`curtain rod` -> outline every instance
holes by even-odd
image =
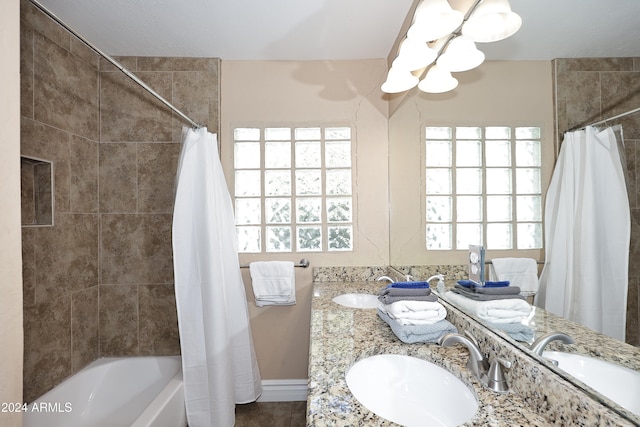
[[[598,121],[585,126],[580,126],[569,129],[567,132],[569,132],[580,129],[584,129],[585,127],[598,125],[603,123],[630,115],[640,111],[640,107],[639,107],[617,115]]]
[[[136,83],[189,123],[195,128],[203,127],[197,123],[155,91],[120,63],[110,56],[103,52],[70,27],[52,12],[36,0],[30,0],[30,2],[45,14],[56,22],[76,37],[82,42],[96,53],[108,61]]]

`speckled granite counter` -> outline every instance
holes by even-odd
[[[485,389],[465,368],[469,352],[462,346],[442,348],[434,344],[405,344],[395,337],[390,328],[376,315],[376,310],[351,309],[332,302],[332,298],[343,293],[356,292],[374,293],[380,288],[380,283],[360,281],[356,282],[315,282],[312,300],[311,336],[307,409],[307,425],[316,427],[327,426],[395,426],[395,424],[379,417],[361,405],[351,394],[345,380],[345,374],[349,367],[362,358],[381,353],[404,354],[424,359],[447,369],[469,386],[477,396],[480,406],[474,417],[466,426],[509,426],[584,425],[629,426],[634,425],[576,390],[572,385],[513,348],[507,348],[489,335],[485,335],[464,315],[449,307],[450,313],[456,319],[448,319],[459,328],[469,329],[479,339],[481,350],[492,358],[496,355],[516,362],[507,378],[513,382],[511,391],[506,394],[498,394]]]
[[[392,426],[396,425],[377,416],[362,406],[351,394],[345,380],[345,373],[352,364],[362,358],[383,353],[404,354],[427,360],[447,369],[469,386],[475,392],[481,406],[469,425],[479,426],[532,425],[540,426],[550,425],[543,417],[527,409],[527,405],[514,393],[498,394],[485,389],[476,379],[469,376],[465,366],[469,352],[462,346],[442,348],[435,344],[405,344],[395,337],[390,328],[377,315],[375,310],[351,309],[332,302],[332,297],[349,292],[374,293],[379,286],[377,282],[315,283],[313,292],[307,421],[307,426]]]

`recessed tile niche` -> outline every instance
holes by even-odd
[[[53,165],[50,161],[21,156],[21,212],[22,226],[26,227],[33,226],[53,226],[53,209],[54,205],[53,186]]]

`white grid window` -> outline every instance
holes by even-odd
[[[541,133],[539,127],[517,127],[496,126],[492,127],[425,127],[425,149],[426,239],[427,250],[467,250],[470,244],[482,244],[488,249],[501,250],[542,248],[542,236]]]
[[[353,216],[351,127],[307,127],[301,128],[235,128],[234,134],[235,202],[236,223],[240,252],[271,252],[350,251],[353,247]]]

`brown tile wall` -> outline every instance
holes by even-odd
[[[583,59],[554,59],[554,77],[556,102],[557,142],[561,141],[563,133],[571,128],[588,124],[640,107],[640,58],[587,58]],[[638,184],[640,165],[640,113],[616,120],[614,124],[622,124],[625,141],[625,150],[627,166],[628,187],[631,211],[631,233],[626,341],[636,346],[640,345],[640,266],[637,262],[640,257],[640,188]]]
[[[180,354],[173,282],[171,231],[174,184],[183,121],[66,31],[46,17],[27,1],[21,1],[21,151],[23,155],[52,161],[54,165],[54,227],[23,227],[24,323],[25,332],[24,399],[29,402],[100,356],[167,355]],[[123,64],[159,93],[193,119],[216,133],[219,128],[219,59],[167,58],[120,58]]]

